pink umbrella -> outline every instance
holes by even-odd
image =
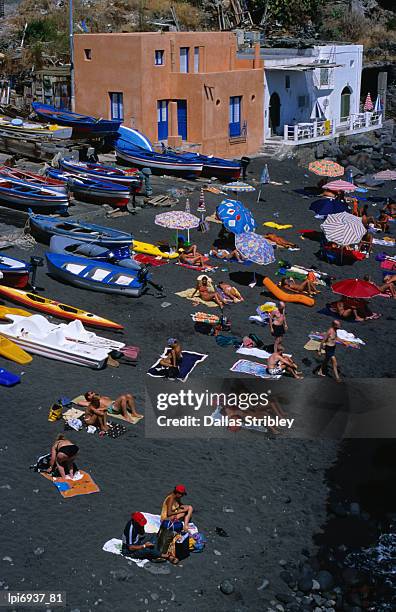
[[[364,105],[363,109],[365,112],[369,112],[373,110],[374,108],[373,102],[372,101],[370,91],[367,95]]]
[[[338,192],[351,192],[356,190],[356,186],[352,183],[348,181],[338,180],[334,180],[336,181],[331,181],[323,186],[323,189],[327,189],[331,191]]]
[[[389,170],[387,170],[381,171],[375,174],[373,178],[380,180],[396,180],[396,171],[387,169]]]

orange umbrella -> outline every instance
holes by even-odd
[[[315,174],[320,176],[329,177],[338,177],[344,175],[344,168],[340,165],[333,161],[324,159],[325,160],[317,160],[309,164],[308,169]]]

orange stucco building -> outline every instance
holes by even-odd
[[[167,141],[169,145],[194,144],[201,153],[234,157],[254,153],[259,149],[263,141],[264,73],[258,50],[253,59],[237,59],[237,43],[235,34],[227,32],[145,32],[138,33],[80,34],[75,36],[75,78],[76,112],[109,118],[121,118],[124,124],[142,131],[152,142]]]

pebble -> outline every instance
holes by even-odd
[[[100,599],[97,599],[94,603],[95,607],[96,606],[100,605],[103,601],[103,600],[99,598]]]
[[[9,556],[4,556],[2,560],[10,563],[13,563],[13,559]]]
[[[4,484],[6,485],[2,485],[0,488],[1,489],[6,489],[11,490],[11,486],[9,484]]]
[[[234,509],[230,506],[223,506],[223,512],[228,513],[234,513]]]
[[[221,556],[222,554],[221,552],[215,549],[213,550],[215,551],[213,551],[216,556]]]
[[[320,590],[321,587],[319,582],[318,581],[314,579],[313,581],[312,579],[312,590],[316,591]]]
[[[250,535],[252,533],[252,529],[248,526],[246,526],[245,529]]]
[[[262,584],[256,589],[259,590],[265,590],[269,585],[270,584],[268,579],[264,578]]]
[[[34,551],[34,555],[39,557],[40,556],[44,554],[45,550],[43,547],[37,547]]]
[[[230,580],[226,579],[227,580],[223,580],[219,586],[220,589],[222,593],[227,595],[233,593],[235,589],[234,590],[234,586]]]
[[[157,593],[150,593],[150,596],[153,601],[154,601],[158,600],[159,596]]]
[[[287,565],[287,561],[283,559],[279,560],[278,564],[283,567],[285,567]]]

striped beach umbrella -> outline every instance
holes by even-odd
[[[176,246],[178,242],[178,230],[187,230],[188,234],[188,242],[189,240],[189,233],[190,229],[198,228],[200,222],[199,218],[192,214],[184,211],[170,211],[156,215],[155,220],[155,224],[164,227],[176,230]]]
[[[255,187],[252,186],[246,183],[239,181],[235,181],[227,184],[221,188],[225,191],[231,191],[235,193],[242,192],[251,192],[255,191]]]
[[[274,249],[272,245],[266,240],[264,236],[250,232],[240,234],[235,237],[235,245],[239,252],[247,259],[261,265],[267,265],[273,263],[275,260]]]
[[[380,95],[377,95],[377,96],[374,108],[374,112],[380,113],[383,112],[383,106]]]
[[[386,181],[387,180],[396,180],[396,171],[387,169],[389,170],[387,170],[381,171],[375,174],[374,177],[375,179],[380,180]]]
[[[217,208],[217,215],[227,230],[235,234],[239,234],[249,232],[254,232],[256,227],[256,223],[251,213],[240,201],[229,199],[224,199]]]
[[[204,195],[204,191],[202,187],[201,186],[199,201],[198,203],[197,212],[201,212],[202,213],[206,212],[205,200]]]
[[[324,160],[317,160],[309,164],[308,169],[315,174],[320,176],[331,177],[336,177],[344,175],[344,168],[339,164],[331,160],[322,159]]]
[[[331,181],[323,186],[323,189],[326,189],[330,191],[337,192],[352,192],[356,190],[356,186],[352,183],[348,181],[338,180],[334,181]]]
[[[191,210],[189,198],[186,198],[185,211],[185,212],[190,214],[191,212]]]
[[[364,112],[371,112],[374,108],[373,102],[372,101],[370,91],[367,95],[363,108]]]
[[[321,227],[328,241],[333,242],[341,246],[346,246],[360,242],[361,238],[365,235],[366,230],[360,218],[346,212],[334,214],[328,215]]]

